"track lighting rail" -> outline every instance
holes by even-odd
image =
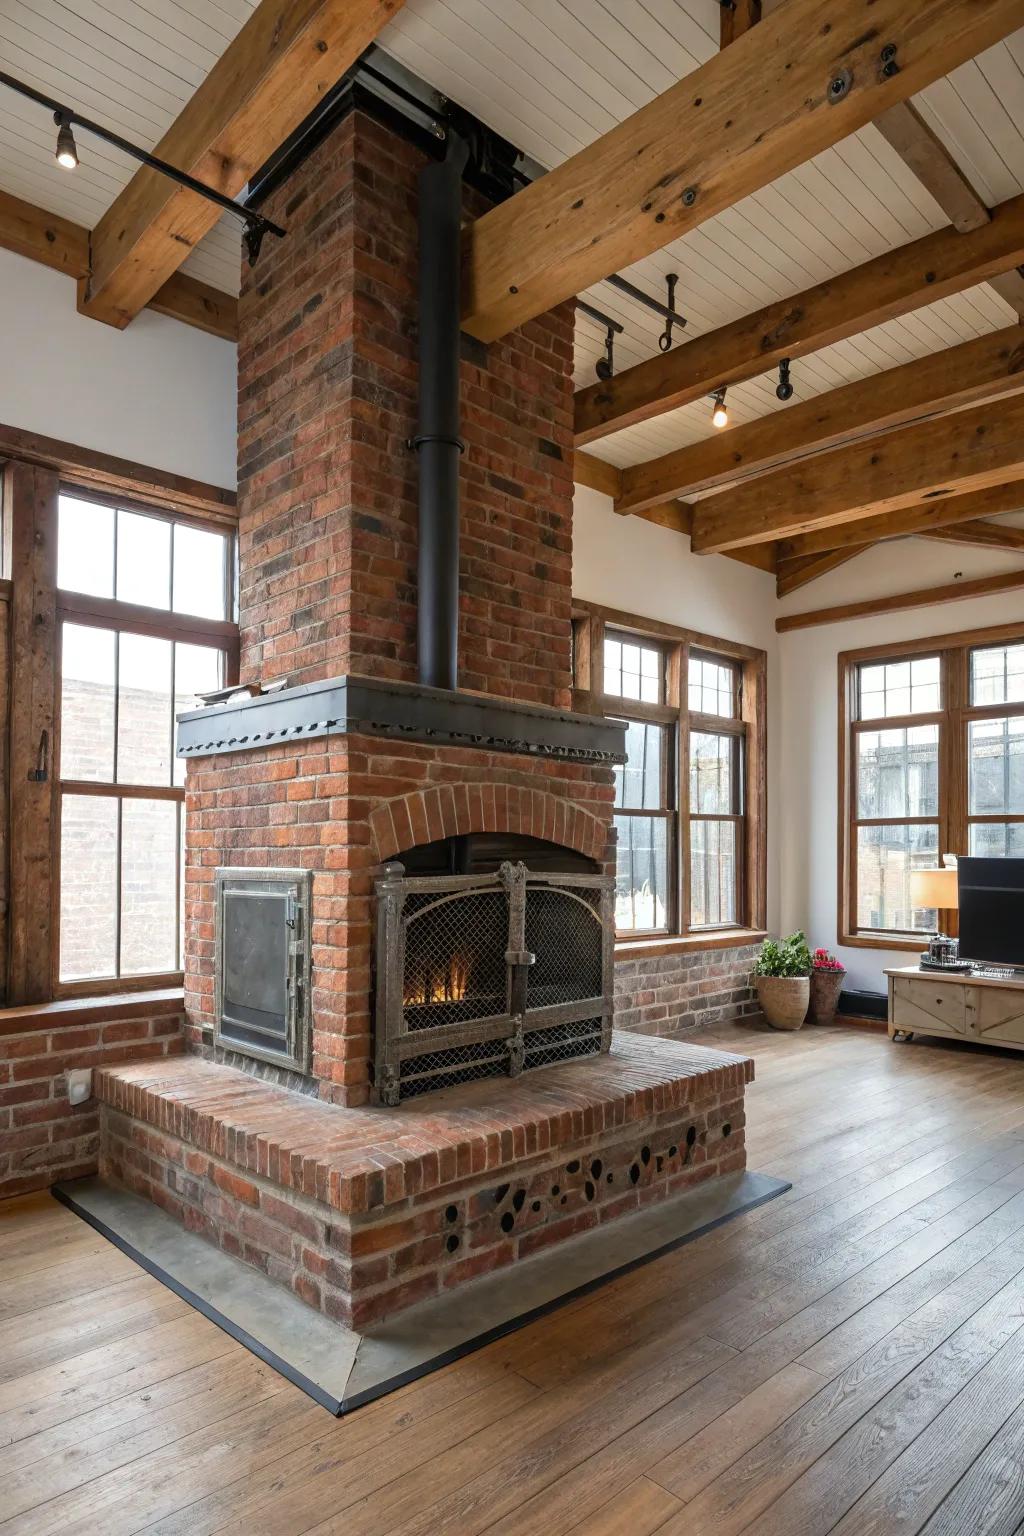
[[[59,129],[58,152],[64,147],[66,157],[60,162],[70,168],[78,161],[66,152],[74,149],[73,137],[69,139],[71,126],[75,125],[117,148],[136,160],[243,220],[243,236],[251,265],[256,264],[264,236],[269,233],[279,238],[286,236],[285,230],[264,216],[200,181],[47,95],[5,73],[0,72],[0,84],[52,112]]]

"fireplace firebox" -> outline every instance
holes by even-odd
[[[493,873],[409,877],[401,863],[390,862],[376,884],[377,906],[374,1091],[377,1101],[390,1106],[422,1093],[479,1078],[517,1074],[529,1068],[609,1050],[613,1004],[613,885],[610,875],[532,871],[523,863],[505,861]]]

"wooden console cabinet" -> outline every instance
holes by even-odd
[[[888,970],[888,1031],[891,1039],[900,1033],[942,1036],[1024,1050],[1024,979],[995,979],[961,974],[924,971],[915,966]]]

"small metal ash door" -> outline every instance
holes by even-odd
[[[303,1073],[308,1072],[310,1035],[309,1021],[310,961],[309,930],[311,876],[305,871],[268,869],[220,869],[216,871],[216,1041],[225,1048]]]

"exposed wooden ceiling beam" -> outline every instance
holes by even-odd
[[[262,0],[155,148],[157,156],[227,195],[238,196],[252,175],[299,125],[403,5],[404,0]],[[91,275],[81,286],[78,305],[83,312],[123,329],[178,269],[189,252],[222,216],[217,206],[144,166],[115,200],[92,233]]]
[[[806,460],[696,504],[692,548],[702,552],[721,552],[747,544],[789,538],[798,533],[894,511],[953,494],[1024,480],[1024,397],[1018,395],[993,407],[986,404],[910,426]]]
[[[583,485],[615,499],[621,493],[622,472],[618,467],[587,453],[577,450],[574,454],[573,476],[575,484]]]
[[[89,231],[81,226],[0,191],[0,247],[38,262],[77,280],[85,279],[89,270]],[[149,299],[148,308],[228,340],[237,339],[237,299],[181,273],[176,273]]]
[[[1024,23],[1023,0],[930,0],[927,5],[907,6],[904,0],[787,0],[755,27],[587,148],[468,226],[465,238],[463,327],[481,340],[493,340],[617,270],[661,248],[856,130],[891,106],[933,82]],[[882,49],[892,48],[895,73],[884,73]]]
[[[857,547],[890,539],[912,536],[930,536],[935,531],[1018,510],[1024,505],[1024,487],[1016,481],[958,495],[943,497],[897,511],[818,529],[780,541],[777,548],[781,560],[812,556],[823,551]]]
[[[989,596],[1024,588],[1024,565],[1016,571],[883,597],[864,600],[817,610],[781,616],[775,622],[776,631],[782,633],[817,626],[843,622],[847,620],[895,612],[977,597]]]
[[[934,529],[925,535],[928,539],[1001,550],[1009,552],[1024,553],[1024,528],[980,520],[960,525]]]
[[[724,49],[761,20],[762,11],[761,0],[720,0],[720,47]]]
[[[989,222],[989,209],[944,145],[928,126],[912,103],[903,101],[888,109],[875,120],[875,126],[930,193],[957,230],[967,233]]]
[[[779,559],[777,565],[777,596],[781,598],[839,567],[863,552],[862,548],[850,548],[791,558],[785,560]]]
[[[712,436],[648,462],[624,469],[616,511],[633,512],[666,497],[687,495],[746,478],[812,452],[832,448],[856,438],[974,402],[1024,390],[1024,338],[1014,325],[857,381]]]
[[[786,357],[799,357],[980,282],[1024,262],[1024,195],[998,205],[987,224],[965,235],[950,226],[894,250],[801,293],[748,315],[578,392],[575,403],[576,442],[583,445],[632,424],[707,396],[722,384],[734,384],[760,375]]]

